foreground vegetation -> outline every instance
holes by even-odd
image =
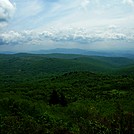
[[[81,60],[77,57],[71,57],[75,62],[68,59],[54,58],[38,57],[34,56],[19,55],[19,61],[18,57],[14,57],[2,55],[0,62],[0,134],[25,134],[23,133],[32,134],[78,134],[122,134],[131,134],[134,130],[134,83],[134,77],[133,73],[129,70],[127,65],[125,65],[129,75],[121,73],[115,76],[115,66],[119,73],[123,70],[120,65],[125,63],[112,64],[111,62],[113,68],[107,68],[113,71],[107,70],[111,73],[103,73],[102,68],[99,72],[97,69],[98,66],[107,66],[108,63],[102,64],[102,60],[100,63],[96,61],[93,65],[95,66],[97,71],[87,68],[90,66],[82,67],[82,62],[85,66],[84,62],[89,65],[87,58]],[[132,66],[132,62],[128,60],[128,64]],[[76,63],[77,67],[71,66]],[[58,71],[60,65],[61,71]],[[81,66],[77,64],[79,62]],[[69,68],[67,71],[67,66]],[[104,63],[104,57],[103,60]]]

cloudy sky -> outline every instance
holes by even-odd
[[[77,48],[93,50],[130,50],[134,49],[134,0],[72,0],[0,0],[0,51],[15,51],[19,52],[24,51],[28,51],[44,49],[63,48]]]

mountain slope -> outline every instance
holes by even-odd
[[[23,74],[30,74],[35,75],[39,73],[47,73],[47,74],[68,72],[73,71],[83,71],[102,72],[114,72],[117,70],[116,69],[128,67],[134,65],[134,61],[130,59],[125,58],[107,57],[101,57],[77,55],[73,55],[57,54],[42,55],[26,54],[15,54],[13,55],[0,55],[0,73],[3,74],[13,74],[18,75],[22,73]]]

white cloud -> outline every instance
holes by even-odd
[[[118,27],[114,25],[110,25],[110,26],[104,28],[100,27],[94,27],[93,29],[81,28],[74,29],[73,27],[61,29],[57,30],[52,28],[45,31],[38,31],[34,30],[32,31],[30,30],[18,32],[14,31],[11,31],[0,34],[0,51],[14,50],[15,52],[16,50],[20,52],[24,50],[25,51],[39,50],[43,49],[64,48],[78,48],[95,50],[98,49],[102,50],[106,48],[111,50],[112,49],[119,48],[121,51],[123,43],[125,47],[129,50],[133,49],[134,35],[133,29],[123,29]]]
[[[7,23],[5,22],[0,22],[0,29],[1,29],[7,25]]]
[[[123,0],[123,3],[126,4],[131,5],[129,6],[134,6],[134,0]]]
[[[14,44],[21,45],[25,43],[26,44],[36,44],[38,47],[38,45],[46,43],[46,41],[51,41],[55,43],[67,42],[81,43],[86,43],[86,44],[94,42],[109,40],[115,40],[134,41],[134,32],[132,33],[131,34],[129,30],[124,31],[123,29],[117,29],[119,28],[113,25],[105,28],[95,28],[99,30],[98,31],[94,29],[91,30],[83,28],[84,29],[79,28],[75,29],[71,28],[68,28],[57,31],[55,29],[51,29],[47,31],[41,31],[43,32],[35,31],[25,31],[19,32],[11,31],[4,33],[0,35],[0,39],[7,44]]]
[[[15,10],[15,5],[14,5],[8,0],[0,0],[0,21],[6,21],[12,17]]]
[[[70,42],[73,44],[84,44],[88,43],[97,42],[101,43],[102,40],[110,41],[113,40],[119,40],[125,41],[130,40],[134,42],[134,33],[132,29],[134,26],[134,9],[133,11],[134,0],[111,0],[113,1],[107,0],[73,0],[75,1],[67,0],[54,0],[50,2],[50,0],[11,0],[16,3],[16,12],[13,19],[12,18],[9,24],[0,34],[0,38],[3,42],[1,44],[5,42],[10,46],[11,44],[18,46],[24,44],[28,46],[34,44],[36,44],[33,46],[46,45],[47,48],[47,41],[49,45],[53,42],[53,44],[69,44]],[[8,0],[0,0],[0,28],[9,23],[6,22],[12,17],[15,10],[15,6]],[[118,27],[121,27],[122,29],[118,31]],[[124,30],[128,28],[128,32],[125,31]],[[107,27],[107,29],[104,28]]]
[[[90,2],[90,0],[82,0],[81,5],[84,9],[86,9]]]

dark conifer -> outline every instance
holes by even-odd
[[[52,105],[59,104],[59,98],[58,94],[56,90],[53,90],[52,94],[50,96],[49,104]]]
[[[67,106],[67,102],[65,97],[63,93],[60,93],[60,103],[63,107]]]

